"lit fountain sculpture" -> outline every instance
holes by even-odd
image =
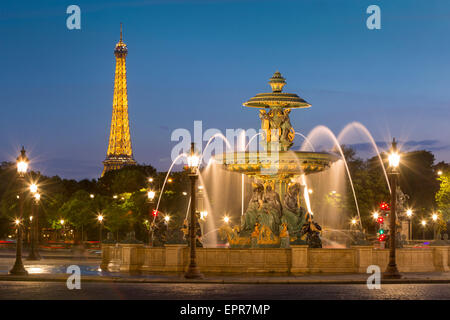
[[[241,225],[232,227],[225,223],[219,231],[222,238],[227,237],[231,247],[288,247],[289,243],[304,244],[308,243],[312,247],[321,247],[321,241],[318,235],[321,228],[313,219],[308,197],[305,175],[316,173],[324,170],[330,167],[331,163],[338,160],[338,156],[331,153],[319,152],[291,151],[296,133],[291,125],[289,115],[291,109],[311,107],[311,105],[295,94],[281,92],[286,81],[277,70],[269,82],[272,88],[272,93],[260,93],[242,105],[259,109],[262,133],[261,137],[262,151],[253,152],[241,151],[225,153],[215,157],[216,162],[221,163],[226,170],[247,175],[253,179],[252,197],[248,206],[241,218]],[[306,208],[301,207],[302,194]]]

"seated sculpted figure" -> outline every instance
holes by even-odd
[[[264,186],[260,183],[253,183],[253,193],[248,207],[245,213],[241,219],[241,229],[244,233],[253,231],[255,225],[257,221],[258,214],[261,209],[263,201]]]
[[[294,234],[300,231],[305,221],[305,210],[299,206],[298,201],[298,197],[301,191],[301,187],[299,183],[296,183],[289,185],[288,190],[285,196],[284,201],[283,213],[282,222],[286,223],[290,234]]]
[[[274,234],[279,234],[279,226],[281,223],[282,207],[279,194],[274,191],[269,184],[266,188],[263,199],[263,204],[262,209],[258,216],[258,221],[263,225],[269,227]]]

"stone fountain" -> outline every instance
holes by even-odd
[[[292,109],[305,108],[312,106],[296,94],[282,92],[284,86],[287,82],[277,70],[269,82],[273,92],[257,94],[242,105],[246,107],[258,108],[261,122],[261,151],[255,152],[242,151],[226,153],[216,156],[216,162],[221,163],[226,170],[247,175],[253,179],[252,197],[245,212],[242,216],[240,225],[232,227],[225,223],[221,228],[219,233],[222,238],[227,238],[231,247],[289,247],[289,244],[307,244],[311,247],[321,247],[320,233],[321,227],[314,221],[313,216],[309,203],[308,192],[305,181],[304,176],[322,171],[330,167],[331,163],[338,160],[338,156],[331,153],[295,151],[289,150],[293,145],[295,132],[291,124],[289,115]]]
[[[253,181],[253,194],[245,212],[241,215],[241,223],[233,226],[226,223],[219,229],[219,234],[228,240],[231,248],[215,247],[197,248],[197,263],[202,273],[267,274],[341,273],[366,273],[369,266],[377,265],[383,270],[388,266],[389,250],[375,248],[361,240],[348,247],[321,248],[321,228],[314,218],[309,201],[305,175],[318,173],[329,168],[339,157],[331,153],[291,151],[295,133],[290,123],[289,114],[292,109],[311,107],[308,103],[296,95],[282,92],[285,80],[277,71],[269,82],[272,87],[272,92],[259,94],[244,103],[244,106],[258,108],[261,121],[261,147],[259,152],[232,152],[219,155],[215,158],[226,170],[250,177]],[[166,243],[163,247],[149,246],[128,241],[124,243],[102,243],[102,267],[110,271],[132,272],[185,272],[190,262],[189,249],[186,244],[174,243]],[[448,259],[449,247],[446,241],[431,247],[423,248],[397,248],[397,261],[400,272],[448,272],[450,267]]]

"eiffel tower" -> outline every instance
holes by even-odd
[[[126,58],[128,51],[126,44],[122,41],[122,23],[120,26],[120,41],[116,44],[114,52],[116,59],[115,79],[114,86],[113,108],[109,144],[106,158],[103,162],[104,166],[102,176],[108,171],[120,169],[128,165],[136,165],[136,162],[133,157],[133,153],[131,144],[129,120],[128,115],[127,83],[126,76]]]

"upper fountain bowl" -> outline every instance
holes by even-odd
[[[281,76],[280,72],[276,71],[272,77],[269,82],[272,88],[272,93],[262,93],[258,94],[243,104],[243,106],[249,107],[262,108],[280,107],[285,108],[307,108],[312,106],[296,94],[288,93],[283,93],[282,90],[286,83],[285,79]]]
[[[290,151],[281,151],[277,152],[231,152],[215,156],[216,163],[222,164],[226,170],[245,174],[249,176],[264,177],[271,178],[275,177],[283,179],[304,174],[316,173],[327,169],[331,164],[339,159],[339,156],[332,153],[322,152]]]

